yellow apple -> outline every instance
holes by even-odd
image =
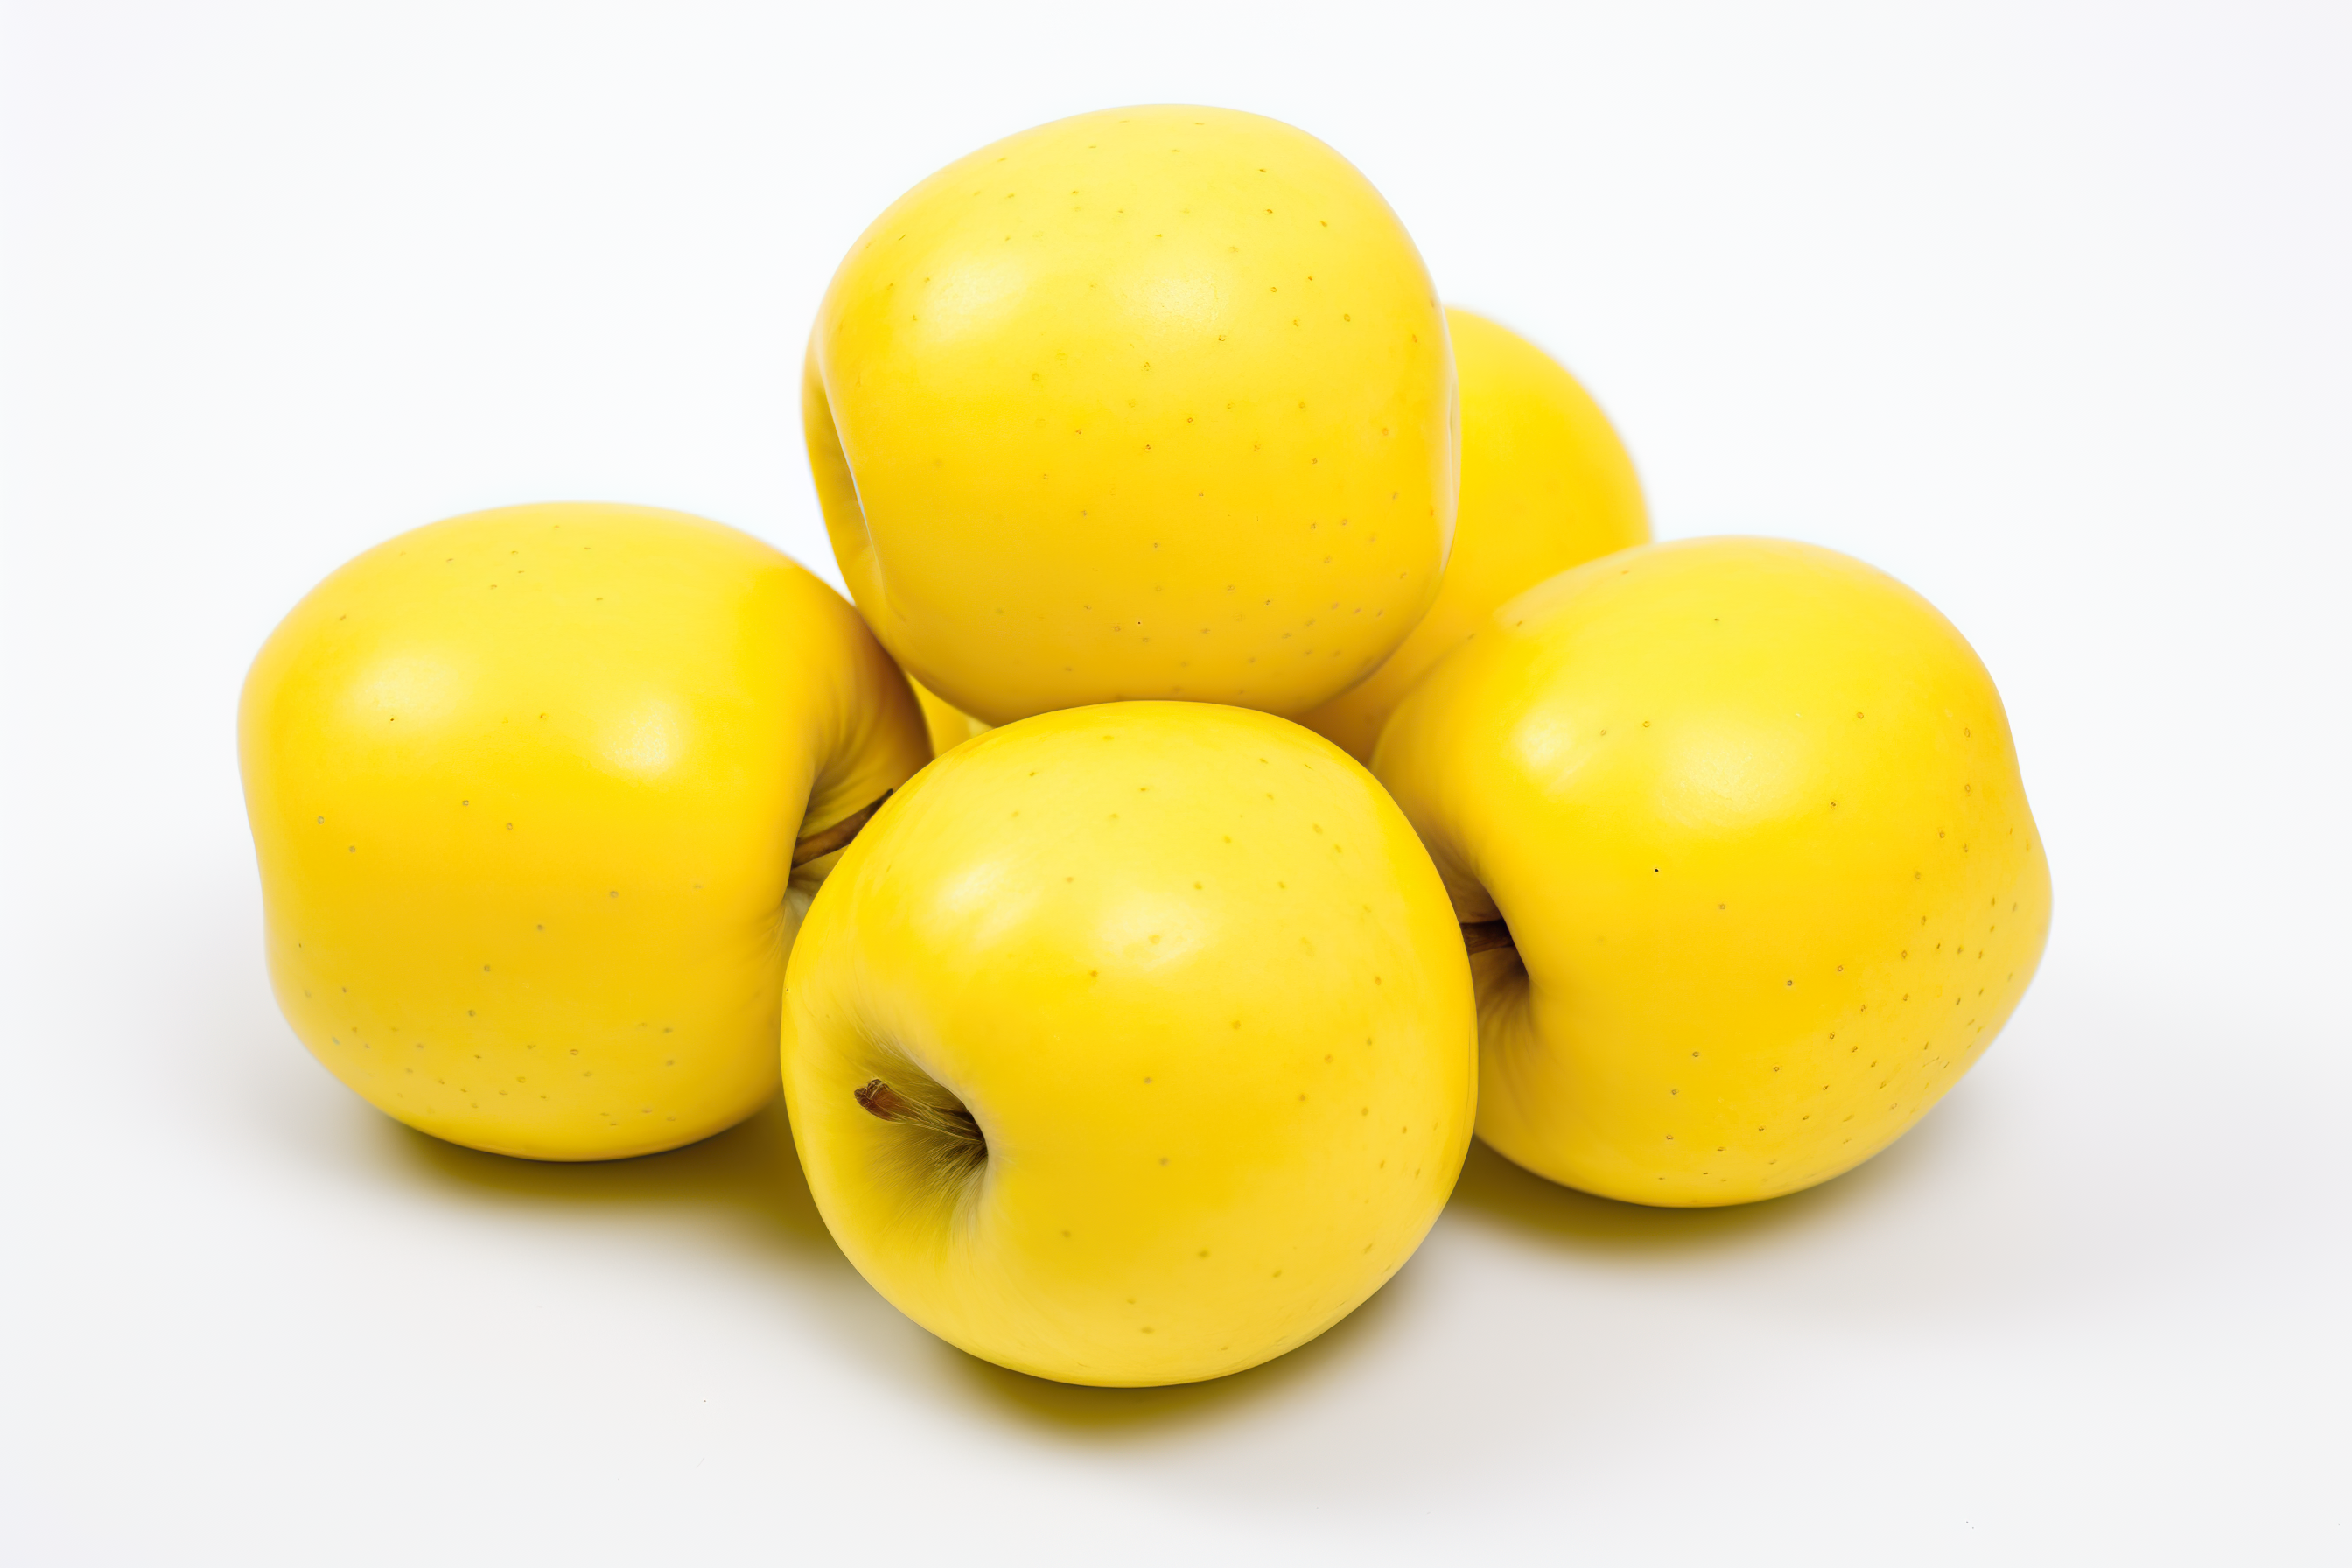
[[[804,362],[803,429],[836,560],[859,609],[909,676],[984,723],[1120,698],[1182,698],[1298,714],[1374,670],[1420,619],[1435,591],[1453,527],[1456,478],[1454,369],[1441,308],[1415,247],[1376,190],[1330,148],[1282,122],[1224,110],[1163,105],[1091,113],[1023,132],[952,163],[900,197],[857,241],[824,295]]]
[[[782,966],[808,889],[787,896],[798,846],[803,885],[829,867],[817,852],[928,758],[913,696],[847,604],[782,554],[734,530],[675,512],[618,505],[549,504],[472,513],[404,533],[341,566],[296,606],[259,651],[242,694],[239,750],[263,891],[268,964],[279,1004],[301,1040],[336,1076],[376,1107],[423,1131],[483,1150],[555,1160],[616,1158],[674,1147],[733,1125],[773,1096]]]
[[[1244,1369],[1310,1340],[1364,1300],[1410,1257],[1444,1204],[1466,1149],[1475,1108],[1475,1027],[1468,963],[1444,889],[1406,820],[1362,767],[1307,731],[1271,716],[1207,703],[1134,702],[1058,711],[981,734],[941,757],[891,800],[851,846],[812,906],[788,973],[784,1089],[810,1188],[837,1242],[880,1293],[936,1335],[999,1364],[1067,1382],[1129,1386],[1198,1380]]]
[[[933,754],[941,754],[989,728],[952,707],[919,683],[910,679],[909,683],[919,701]]]
[[[1482,1056],[1478,1133],[1509,1159],[1549,1178],[1604,1196],[1664,1205],[1717,1205],[1783,1194],[1837,1175],[1889,1144],[1937,1101],[1999,1032],[2035,970],[2049,923],[2051,883],[2001,702],[1986,670],[1960,634],[1917,595],[1866,565],[1827,550],[1768,539],[1711,539],[1639,547],[1570,571],[1504,604],[1404,699],[1381,738],[1375,767],[1431,848],[1476,946]]]
[[[1381,727],[1407,689],[1501,602],[1570,567],[1650,539],[1647,511],[1632,460],[1602,411],[1568,371],[1535,344],[1494,321],[1455,306],[1445,310],[1456,362],[1462,419],[1461,479],[1455,536],[1435,602],[1402,645],[1370,678],[1299,720],[1362,760],[1370,761]]]

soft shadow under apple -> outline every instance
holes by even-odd
[[[569,1163],[529,1160],[474,1151],[394,1124],[404,1161],[443,1184],[479,1198],[580,1206],[694,1208],[737,1217],[763,1250],[782,1250],[802,1258],[813,1253],[839,1256],[814,1205],[797,1159],[783,1104],[780,1099],[733,1129],[684,1148],[625,1160]]]
[[[819,1216],[799,1163],[781,1100],[733,1130],[682,1149],[624,1161],[570,1163],[536,1162],[474,1151],[391,1123],[403,1160],[442,1185],[479,1200],[559,1205],[572,1208],[672,1206],[736,1214],[763,1250],[782,1250],[801,1260],[818,1251],[847,1268]],[[1154,1388],[1097,1388],[1062,1384],[1003,1369],[934,1341],[940,1375],[978,1394],[985,1405],[1044,1427],[1100,1438],[1129,1431],[1139,1435],[1226,1414],[1261,1403],[1329,1373],[1370,1346],[1400,1292],[1410,1291],[1410,1268],[1348,1317],[1309,1343],[1257,1368],[1204,1383]],[[869,1296],[872,1312],[894,1311],[879,1296]]]
[[[1499,1222],[1569,1252],[1596,1258],[1664,1258],[1725,1248],[1830,1223],[1834,1216],[1888,1197],[1935,1161],[1938,1116],[1933,1116],[1890,1149],[1841,1178],[1778,1200],[1717,1208],[1683,1209],[1651,1207],[1601,1198],[1553,1184],[1508,1162],[1483,1142],[1475,1142],[1442,1224],[1463,1218]],[[1108,1389],[1066,1384],[1013,1372],[941,1346],[940,1352],[996,1406],[1044,1427],[1098,1440],[1224,1417],[1341,1372],[1410,1312],[1411,1266],[1400,1277],[1319,1338],[1257,1368],[1210,1382],[1156,1388]]]
[[[1654,1207],[1599,1197],[1552,1183],[1513,1163],[1481,1141],[1475,1141],[1448,1208],[1447,1214],[1496,1221],[1553,1243],[1564,1251],[1617,1258],[1686,1253],[1748,1244],[1831,1223],[1833,1217],[1880,1201],[1919,1179],[1937,1160],[1950,1127],[1948,1108],[1939,1108],[1895,1144],[1847,1173],[1796,1194],[1755,1203],[1711,1208]]]
[[[780,1100],[734,1130],[683,1149],[625,1161],[572,1163],[535,1162],[471,1151],[394,1125],[404,1162],[443,1185],[480,1199],[586,1208],[672,1206],[733,1215],[757,1250],[803,1262],[819,1256],[847,1268],[814,1208]],[[1895,1146],[1845,1177],[1769,1202],[1711,1209],[1654,1208],[1599,1198],[1552,1184],[1510,1163],[1475,1142],[1441,1225],[1467,1219],[1508,1227],[1572,1255],[1613,1259],[1665,1258],[1742,1246],[1821,1226],[1858,1206],[1885,1200],[1937,1162],[1941,1110]],[[1036,1428],[1093,1442],[1150,1436],[1232,1417],[1344,1373],[1410,1314],[1414,1272],[1410,1265],[1398,1278],[1318,1339],[1258,1367],[1203,1383],[1153,1388],[1100,1388],[1063,1384],[1006,1370],[934,1341],[939,1374],[975,1394],[979,1403]],[[880,1297],[867,1297],[872,1312],[893,1310]]]

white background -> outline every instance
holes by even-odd
[[[14,3],[0,36],[0,507],[5,531],[5,993],[0,993],[0,1557],[21,1563],[908,1562],[2084,1563],[2344,1561],[2347,1379],[2346,531],[2352,526],[2352,47],[2342,5],[1345,6],[1240,5],[157,5]],[[1918,586],[1970,635],[2005,691],[2057,881],[2056,931],[2035,988],[1990,1057],[1912,1136],[1861,1172],[1801,1196],[1731,1212],[1647,1212],[1554,1190],[1480,1152],[1418,1259],[1353,1320],[1279,1363],[1211,1386],[1103,1394],[1003,1374],[933,1342],[869,1291],[825,1237],[775,1113],[702,1148],[614,1167],[541,1167],[441,1147],[367,1110],[303,1054],[268,995],[232,739],[242,668],[278,616],[333,564],[389,533],[466,509],[556,497],[658,502],[743,525],[832,575],[796,430],[798,352],[822,284],[863,223],[922,174],[999,134],[1086,108],[1173,99],[1248,107],[1304,125],[1359,162],[1417,235],[1446,298],[1500,315],[1560,353],[1612,410],[1644,472],[1661,534],[1782,531],[1855,552]]]

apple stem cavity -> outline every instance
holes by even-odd
[[[877,1077],[853,1091],[856,1102],[870,1114],[880,1120],[919,1126],[967,1148],[974,1158],[986,1154],[986,1141],[973,1115],[961,1105],[940,1107],[910,1098]]]
[[[894,791],[886,790],[883,795],[865,807],[828,827],[796,840],[790,865],[795,868],[848,845]]]
[[[1467,952],[1474,954],[1481,952],[1507,948],[1515,948],[1516,944],[1506,921],[1500,919],[1491,921],[1463,923],[1461,928]]]

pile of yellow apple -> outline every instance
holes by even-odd
[[[1601,413],[1561,367],[1501,326],[1441,304],[1412,242],[1374,188],[1329,148],[1283,123],[1228,110],[1156,106],[1084,115],[1014,135],[944,168],[892,205],[851,248],[822,304],[804,362],[804,437],[848,603],[776,551],[718,523],[645,507],[564,502],[475,513],[403,533],[331,574],[276,628],[245,686],[240,746],[277,996],[309,1049],[374,1107],[437,1138],[537,1160],[627,1158],[712,1136],[784,1092],[806,1177],[832,1234],[877,1290],[937,1335],[1002,1365],[1078,1384],[1169,1384],[1243,1370],[1315,1337],[1391,1277],[1434,1223],[1475,1132],[1520,1166],[1591,1194],[1663,1206],[1748,1203],[1819,1184],[1885,1148],[1947,1091],[2003,1025],[2042,952],[2051,890],[2000,698],[1962,636],[1900,583],[1826,549],[1748,537],[1653,544],[1633,469]]]

